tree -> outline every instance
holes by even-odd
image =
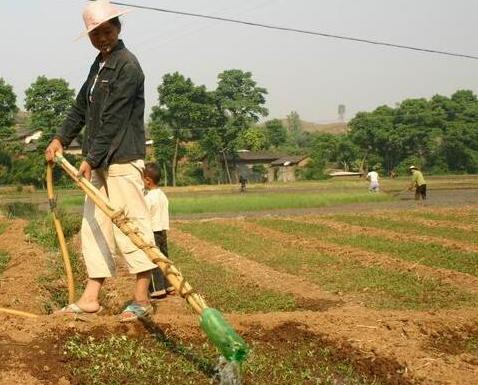
[[[476,172],[478,165],[478,99],[473,92],[466,90],[458,90],[450,98],[440,95],[436,95],[429,100],[425,99],[406,99],[394,109],[386,106],[379,107],[373,112],[361,112],[349,123],[350,129],[350,137],[365,155],[381,162],[387,171],[398,168],[405,169],[412,163],[419,163],[424,167],[435,172]]]
[[[259,87],[252,77],[252,73],[236,69],[227,70],[218,75],[218,85],[215,94],[216,102],[221,114],[225,117],[223,124],[217,130],[216,144],[218,144],[223,158],[228,182],[232,183],[227,159],[234,156],[237,149],[238,139],[241,133],[247,129],[250,125],[259,121],[260,117],[267,116],[268,110],[264,107],[267,91],[265,88]]]
[[[155,161],[159,164],[162,171],[164,185],[167,186],[170,179],[171,161],[173,158],[175,146],[174,145],[174,137],[169,127],[158,119],[156,119],[149,123],[149,131],[154,144],[153,148]]]
[[[375,154],[380,157],[383,161],[387,170],[391,170],[404,158],[403,149],[403,136],[394,127],[395,110],[387,106],[381,106],[371,113],[365,112],[360,112],[349,122],[351,141],[361,148],[364,158],[369,154]]]
[[[266,147],[267,139],[263,129],[259,127],[250,127],[243,131],[240,135],[238,139],[238,147],[249,150],[255,151],[260,150],[264,150]]]
[[[151,118],[151,123],[154,134],[159,141],[155,145],[159,161],[163,162],[163,169],[166,162],[166,156],[171,156],[168,163],[170,168],[172,185],[176,186],[177,167],[181,151],[183,151],[182,142],[200,139],[205,129],[215,125],[218,118],[218,114],[213,95],[203,86],[195,86],[191,79],[176,72],[164,75],[162,83],[158,88],[159,100],[158,105],[153,107]],[[159,146],[167,146],[169,150],[157,148]]]
[[[293,134],[299,132],[303,129],[302,128],[301,122],[299,114],[295,111],[291,111],[291,112],[287,117],[288,127],[289,133]]]
[[[16,96],[11,85],[7,84],[3,78],[0,78],[0,141],[4,142],[5,140],[9,139],[13,132],[13,126],[15,119],[15,114],[18,110],[16,103]]]
[[[359,147],[354,143],[348,135],[342,135],[338,137],[337,136],[336,151],[335,157],[337,162],[345,171],[349,171],[353,164],[357,164],[356,163],[359,157],[360,151]]]
[[[265,128],[267,143],[268,144],[277,148],[281,145],[285,144],[287,140],[287,130],[279,119],[273,119],[265,123]]]
[[[29,127],[43,131],[41,140],[39,142],[39,148],[41,152],[46,145],[65,119],[67,112],[74,102],[74,97],[75,91],[69,88],[68,82],[63,79],[49,79],[44,76],[39,76],[36,80],[26,91],[25,108],[31,113]]]

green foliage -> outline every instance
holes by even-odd
[[[218,75],[219,82],[216,91],[216,96],[222,111],[226,113],[229,126],[244,129],[252,122],[257,122],[263,116],[267,116],[268,110],[264,107],[267,90],[261,87],[258,87],[256,82],[252,78],[252,73],[243,71],[236,69],[227,70]]]
[[[308,180],[318,180],[326,178],[325,173],[325,168],[328,161],[336,159],[337,143],[337,138],[330,134],[319,134],[315,139],[312,147],[311,160],[301,172],[301,178]]]
[[[242,132],[238,138],[238,142],[237,147],[241,149],[244,149],[253,151],[262,150],[266,148],[267,138],[262,128],[256,126],[250,127],[246,129]]]
[[[184,154],[184,142],[201,139],[204,129],[215,126],[220,118],[212,93],[208,92],[204,86],[196,86],[190,78],[186,78],[177,72],[164,75],[163,80],[158,88],[159,100],[158,105],[153,107],[150,126],[152,137],[155,143],[155,151],[156,159],[160,165],[168,170],[171,177],[171,185],[176,185],[177,170],[178,162]]]
[[[34,218],[38,216],[40,212],[37,204],[26,202],[9,202],[0,206],[0,211],[5,215],[10,218],[20,218],[29,219]]]
[[[267,143],[269,146],[278,147],[286,143],[288,137],[287,134],[287,130],[279,119],[273,119],[265,123],[265,128]]]
[[[233,157],[238,147],[257,149],[266,148],[266,137],[260,130],[250,127],[268,112],[264,106],[266,90],[256,85],[251,73],[238,70],[228,70],[218,75],[218,85],[216,91],[207,91],[205,86],[196,86],[191,80],[178,73],[164,75],[162,84],[158,87],[159,103],[154,107],[151,116],[150,131],[155,144],[155,158],[167,172],[167,181],[173,185],[186,182],[183,174],[181,183],[177,179],[179,161],[187,154],[187,143],[199,141],[202,152],[202,159],[207,158],[210,167],[216,170],[214,181],[222,180],[225,174],[230,182],[228,163]]]
[[[41,188],[45,188],[46,183],[45,179],[46,175],[46,162],[43,153],[37,152],[29,152],[24,156],[15,158],[11,158],[11,163],[9,168],[5,169],[5,173],[0,174],[0,180],[7,184],[33,185]],[[59,167],[56,167],[53,174],[55,186],[71,186],[73,182],[71,180]],[[78,161],[76,156],[69,154],[64,154],[67,160],[74,165],[77,165]]]
[[[360,148],[360,152],[368,156],[375,156],[384,167],[387,173],[394,169],[402,170],[410,165],[411,161],[437,173],[451,172],[460,173],[473,173],[478,172],[478,100],[472,91],[464,90],[456,91],[450,98],[441,95],[437,95],[430,99],[405,99],[396,109],[384,106],[378,108],[372,112],[359,112],[349,124],[351,130],[349,135],[353,142]]]
[[[301,121],[300,118],[299,114],[295,111],[291,111],[291,112],[288,116],[287,114],[288,129],[289,133],[293,134],[302,131]]]
[[[25,232],[29,238],[48,250],[56,252],[55,257],[49,260],[47,270],[39,279],[39,283],[43,290],[48,294],[44,299],[43,304],[44,312],[50,314],[56,309],[60,308],[68,304],[68,292],[64,278],[65,274],[64,269],[64,264],[59,252],[59,244],[53,221],[51,215],[39,215],[30,220],[25,230]],[[57,214],[61,222],[65,238],[68,243],[73,236],[79,232],[81,225],[81,216],[69,213],[58,209]],[[69,243],[68,247],[77,293],[82,290],[81,284],[84,280],[86,276],[85,266],[75,249],[74,250]]]
[[[371,194],[367,192],[315,192],[299,194],[293,192],[275,193],[256,193],[250,192],[246,194],[198,194],[195,196],[181,196],[170,198],[170,206],[172,215],[183,214],[225,212],[233,212],[286,209],[293,208],[310,208],[323,207],[338,204],[379,201],[390,200],[391,196],[384,194]]]
[[[267,116],[268,110],[264,107],[267,90],[258,86],[252,77],[252,73],[243,71],[236,69],[224,71],[218,75],[218,85],[214,94],[219,111],[224,118],[219,124],[215,133],[210,135],[206,142],[207,146],[204,148],[208,156],[208,159],[213,159],[220,164],[224,164],[225,171],[228,183],[232,182],[227,159],[235,157],[235,153],[239,146],[239,139],[245,130],[260,119],[261,116]],[[258,136],[251,132],[251,140],[257,145]],[[222,155],[222,159],[217,156],[218,153]]]
[[[217,351],[208,344],[191,344],[190,340],[181,340],[169,331],[167,335],[158,329],[154,335],[141,336],[141,340],[123,335],[111,335],[96,329],[94,335],[75,335],[68,339],[63,347],[64,353],[71,375],[78,383],[97,385],[142,385],[147,384],[208,385],[219,381],[213,369],[217,362]],[[330,347],[321,337],[305,331],[293,324],[286,324],[271,331],[252,333],[248,338],[252,348],[249,358],[242,367],[243,376],[249,382],[257,385],[276,384],[299,385],[310,384],[333,385],[339,384],[358,385],[381,385],[377,379],[369,379],[355,370],[351,360],[344,360],[340,351]]]
[[[5,252],[0,250],[0,275],[6,269],[10,261],[10,256],[9,254]]]
[[[13,126],[15,119],[15,114],[18,109],[16,105],[16,96],[11,85],[7,84],[3,78],[0,78],[0,141],[3,142],[9,139],[13,133]]]
[[[319,154],[313,154],[308,164],[300,171],[299,175],[300,179],[311,180],[320,180],[328,178],[325,174],[326,160]]]
[[[44,149],[51,139],[53,135],[64,121],[67,112],[74,102],[74,90],[69,88],[69,84],[63,79],[49,79],[44,76],[40,76],[30,86],[25,92],[25,109],[31,113],[29,124],[31,128],[42,130],[43,134],[39,142],[40,153]]]
[[[12,158],[9,152],[8,152],[4,150],[0,149],[0,183],[6,183],[7,177],[11,169],[12,165]]]
[[[288,153],[301,154],[309,150],[313,141],[313,135],[309,132],[303,130],[301,120],[299,115],[296,111],[292,111],[287,117],[287,129],[288,133],[286,147]],[[280,146],[283,148],[285,146]]]

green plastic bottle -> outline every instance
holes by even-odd
[[[248,353],[249,349],[245,342],[235,331],[229,323],[225,320],[220,312],[213,308],[207,308],[201,313],[200,325],[203,330],[225,358],[229,361],[235,361],[240,362],[244,361]]]

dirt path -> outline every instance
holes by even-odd
[[[6,270],[0,276],[0,307],[15,309],[37,314],[42,313],[43,293],[38,283],[38,279],[46,269],[47,257],[42,249],[34,243],[28,242],[23,231],[27,221],[16,219],[8,221],[10,226],[0,235],[0,250],[7,252],[11,258]],[[17,384],[29,384],[36,385],[41,383],[29,373],[26,362],[22,365],[3,365],[5,357],[15,358],[19,350],[23,350],[34,339],[35,333],[27,328],[28,320],[0,313],[0,354],[0,384],[10,385]]]
[[[37,245],[27,240],[24,231],[26,223],[23,219],[11,220],[9,226],[4,233],[0,235],[0,250],[7,252],[11,257],[10,262],[7,268],[0,277],[0,307],[4,307],[22,310],[29,312],[40,313],[42,309],[43,295],[42,290],[38,283],[38,278],[46,268],[47,258],[44,251]]]
[[[478,294],[478,278],[470,275],[452,270],[439,268],[434,268],[392,257],[386,254],[373,252],[369,252],[356,248],[350,246],[340,245],[303,236],[288,234],[261,226],[255,223],[237,220],[230,223],[243,229],[269,239],[294,247],[298,246],[301,248],[354,259],[365,266],[378,266],[397,271],[413,272],[419,276],[437,279],[442,282],[462,288],[474,294]],[[296,220],[296,217],[286,218],[292,220]]]
[[[249,281],[260,287],[291,294],[298,299],[302,299],[323,302],[324,306],[338,305],[342,300],[338,297],[330,294],[324,291],[318,286],[301,278],[291,274],[277,271],[261,264],[228,251],[218,246],[213,245],[208,242],[199,239],[190,234],[181,231],[177,229],[173,229],[170,233],[171,240],[192,252],[195,257],[211,262],[220,264],[239,273],[242,279]]]

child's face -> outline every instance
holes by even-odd
[[[153,181],[150,177],[146,176],[147,177],[143,177],[144,185],[146,189],[152,189],[155,185]]]

